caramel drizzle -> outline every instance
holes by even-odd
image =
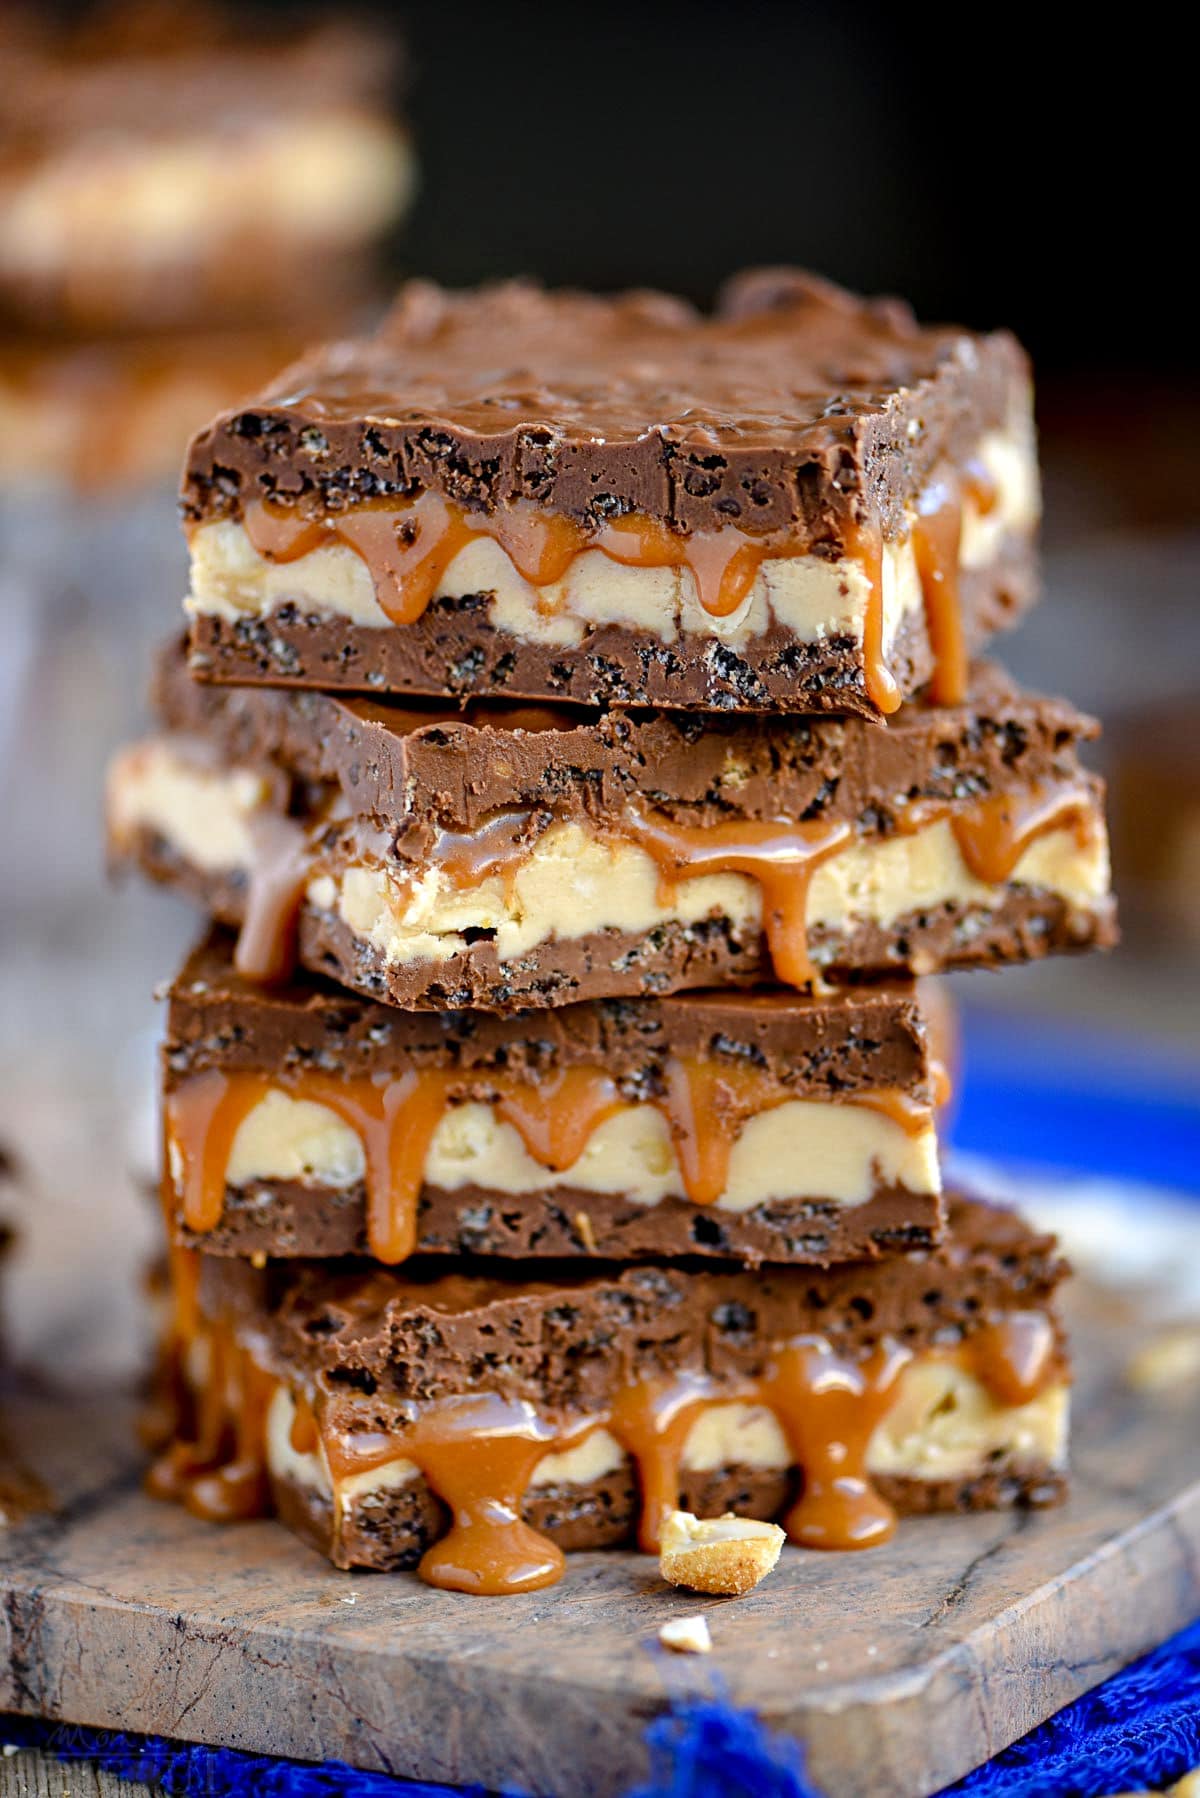
[[[946,809],[960,854],[970,873],[983,884],[1000,885],[1011,879],[1021,859],[1038,838],[1054,830],[1072,826],[1081,849],[1091,841],[1094,828],[1094,802],[1088,787],[1081,782],[1061,785],[1039,785],[1022,792],[999,793],[977,802],[965,811]],[[920,804],[913,809],[922,821],[929,821],[928,812]]]
[[[825,1549],[866,1548],[889,1540],[896,1527],[895,1511],[875,1489],[866,1470],[866,1456],[871,1437],[890,1406],[899,1376],[912,1357],[912,1351],[894,1342],[884,1342],[863,1362],[839,1356],[825,1338],[807,1336],[780,1348],[758,1390],[759,1401],[774,1410],[788,1442],[794,1464],[803,1470],[803,1490],[784,1520],[789,1537],[800,1546]]]
[[[233,1522],[267,1514],[271,1508],[265,1449],[266,1414],[278,1382],[258,1366],[249,1352],[236,1341],[232,1328],[224,1323],[206,1325],[202,1334],[191,1339],[205,1342],[209,1359],[208,1373],[194,1397],[194,1413],[187,1426],[150,1467],[144,1485],[151,1496],[182,1503],[192,1514],[207,1521]]]
[[[876,519],[865,523],[852,522],[847,529],[846,542],[851,555],[859,565],[868,583],[868,592],[863,621],[863,662],[864,684],[869,698],[879,712],[887,717],[899,709],[904,695],[889,666],[884,646],[883,539],[881,523]]]
[[[534,1469],[546,1454],[565,1452],[602,1427],[614,1436],[635,1464],[641,1496],[638,1541],[644,1552],[656,1552],[665,1513],[679,1502],[683,1451],[692,1427],[708,1408],[737,1401],[764,1406],[776,1416],[804,1483],[784,1522],[792,1540],[802,1547],[839,1550],[873,1547],[890,1539],[896,1514],[873,1486],[866,1465],[870,1439],[889,1409],[914,1350],[887,1339],[861,1360],[841,1355],[822,1336],[802,1336],[776,1347],[762,1376],[722,1383],[699,1371],[644,1378],[623,1387],[603,1411],[567,1420],[544,1418],[530,1402],[481,1392],[412,1404],[406,1421],[394,1431],[325,1432],[307,1397],[297,1396],[291,1439],[297,1453],[322,1453],[333,1482],[399,1461],[411,1461],[452,1514],[450,1531],[425,1552],[418,1572],[432,1586],[487,1595],[534,1590],[557,1582],[565,1566],[561,1550],[522,1520]],[[182,1500],[198,1514],[220,1520],[260,1514],[267,1490],[265,1414],[278,1382],[235,1345],[227,1325],[211,1327],[210,1374],[200,1398],[196,1436],[165,1457],[151,1476],[151,1491]],[[1016,1313],[980,1328],[956,1349],[920,1352],[953,1357],[1003,1405],[1027,1404],[1059,1371],[1054,1325],[1040,1313]]]
[[[296,819],[265,809],[255,812],[249,823],[254,860],[248,885],[246,907],[235,950],[235,968],[245,978],[273,985],[289,978],[296,964],[299,918],[312,862],[308,833]]]
[[[525,581],[542,590],[563,580],[577,555],[596,549],[620,565],[645,568],[682,567],[690,571],[701,607],[711,618],[729,617],[745,602],[765,561],[802,554],[803,543],[786,533],[750,534],[733,525],[685,534],[643,515],[625,515],[592,529],[519,499],[491,513],[467,511],[429,490],[410,501],[372,500],[323,518],[307,518],[269,498],[249,499],[243,510],[244,528],[256,552],[283,565],[332,543],[350,547],[368,566],[380,607],[393,625],[414,624],[433,601],[452,561],[469,543],[486,538],[498,543]],[[958,588],[964,494],[986,515],[997,504],[997,488],[978,458],[971,457],[961,474],[950,469],[937,474],[919,499],[911,533],[935,666],[931,690],[937,703],[959,703],[965,697],[968,672]],[[900,707],[903,693],[887,662],[883,640],[883,536],[878,519],[849,526],[845,547],[866,575],[868,590],[863,639],[864,681],[871,702],[886,716]],[[539,596],[539,609],[552,610],[550,598]]]
[[[436,1587],[491,1596],[533,1590],[556,1583],[565,1568],[562,1550],[522,1520],[521,1508],[536,1466],[546,1454],[564,1446],[564,1433],[540,1417],[531,1403],[484,1393],[455,1396],[413,1407],[413,1419],[396,1435],[340,1436],[329,1432],[322,1440],[332,1478],[369,1471],[401,1456],[414,1464],[451,1513],[451,1529],[425,1552],[418,1570],[422,1578]]]
[[[911,534],[933,664],[928,694],[936,705],[959,705],[965,700],[969,682],[969,665],[963,624],[959,585],[963,506],[962,485],[956,476],[946,473],[935,478],[920,496]]]
[[[640,1503],[637,1540],[642,1552],[658,1553],[662,1526],[668,1512],[678,1504],[682,1457],[691,1428],[714,1402],[715,1382],[705,1374],[684,1372],[669,1377],[642,1379],[623,1388],[616,1396],[603,1422],[634,1463],[639,1477]],[[725,1400],[737,1395],[726,1389]]]
[[[623,833],[654,858],[659,867],[663,901],[668,902],[678,881],[708,874],[738,873],[755,879],[762,893],[764,931],[776,976],[800,989],[815,984],[818,978],[807,949],[807,912],[810,883],[819,866],[845,846],[853,835],[851,823],[739,820],[706,825],[683,825],[631,803],[622,824]]]
[[[270,1508],[270,1490],[265,1459],[266,1413],[277,1383],[258,1366],[227,1321],[215,1322],[202,1317],[199,1307],[200,1256],[173,1241],[168,1228],[167,1251],[172,1311],[160,1352],[170,1379],[170,1440],[148,1470],[144,1483],[149,1495],[178,1502],[204,1520],[229,1522],[266,1514]],[[165,1217],[171,1219],[170,1120],[164,1112],[161,1199]],[[191,1379],[187,1358],[196,1345],[208,1356],[204,1376],[197,1384]]]
[[[229,1162],[239,1126],[272,1089],[328,1107],[359,1137],[364,1153],[368,1243],[373,1257],[390,1265],[405,1260],[417,1247],[419,1201],[430,1144],[447,1109],[471,1087],[471,1077],[445,1069],[408,1069],[398,1075],[339,1077],[307,1068],[273,1072],[209,1069],[190,1074],[166,1096],[166,1128],[182,1163],[181,1208],[185,1227],[199,1236],[215,1230],[224,1210]],[[671,1058],[665,1069],[664,1092],[643,1102],[656,1107],[667,1123],[688,1200],[699,1206],[713,1205],[726,1189],[732,1147],[748,1119],[800,1096],[764,1069],[692,1058]],[[561,1174],[576,1165],[593,1134],[606,1119],[631,1106],[604,1069],[567,1066],[531,1084],[503,1071],[487,1072],[477,1082],[500,1118],[515,1127],[529,1156],[545,1169]],[[838,1094],[837,1101],[878,1110],[913,1136],[932,1126],[930,1104],[899,1089]]]
[[[188,1228],[199,1235],[213,1230],[221,1218],[225,1195],[225,1173],[239,1125],[275,1086],[331,1109],[359,1138],[364,1152],[368,1240],[374,1257],[389,1264],[404,1260],[415,1248],[417,1201],[427,1151],[444,1109],[447,1077],[441,1070],[407,1070],[393,1078],[339,1079],[310,1068],[293,1075],[211,1069],[195,1074],[168,1095],[166,1105],[168,1129],[183,1158],[183,1217]]]
[[[348,546],[369,566],[380,608],[394,625],[408,625],[420,618],[435,596],[451,562],[470,543],[485,538],[497,542],[526,581],[541,589],[563,580],[577,555],[596,549],[619,564],[646,568],[685,567],[691,572],[701,607],[712,617],[728,617],[745,601],[764,561],[789,552],[788,541],[778,536],[753,536],[732,526],[685,534],[641,515],[626,515],[589,530],[570,518],[546,513],[530,501],[515,501],[492,513],[468,512],[431,490],[410,501],[366,501],[326,518],[308,519],[268,498],[252,498],[243,509],[243,523],[257,553],[284,565],[332,543]]]
[[[969,683],[969,665],[960,598],[961,550],[964,503],[968,498],[982,517],[994,511],[999,498],[997,485],[979,458],[970,457],[961,473],[948,467],[938,471],[920,495],[911,527],[911,538],[933,664],[929,693],[935,704],[956,705],[965,701]],[[884,648],[883,531],[877,519],[852,525],[846,542],[869,583],[863,635],[864,683],[870,700],[883,715],[897,711],[904,696],[889,666]]]
[[[1017,1311],[977,1329],[958,1351],[965,1368],[982,1383],[998,1404],[1017,1408],[1034,1400],[1050,1381],[1058,1363],[1058,1347],[1053,1323],[1047,1313]]]

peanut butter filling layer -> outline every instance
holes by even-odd
[[[185,1225],[196,1234],[212,1230],[221,1219],[227,1190],[274,1179],[337,1187],[366,1185],[369,1249],[382,1262],[400,1262],[416,1247],[418,1201],[424,1184],[448,1190],[466,1184],[521,1197],[565,1188],[575,1192],[618,1193],[648,1207],[672,1196],[735,1213],[773,1201],[816,1199],[852,1206],[865,1203],[882,1187],[936,1195],[940,1190],[933,1108],[896,1089],[852,1094],[842,1104],[795,1099],[769,1075],[754,1068],[673,1059],[667,1064],[665,1093],[649,1105],[629,1105],[607,1073],[583,1067],[564,1068],[538,1087],[493,1072],[484,1083],[495,1093],[490,1103],[454,1101],[469,1082],[451,1069],[408,1070],[391,1080],[338,1078],[303,1069],[288,1075],[210,1070],[187,1076],[165,1096],[168,1163]]]

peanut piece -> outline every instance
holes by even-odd
[[[702,1520],[685,1511],[670,1511],[663,1525],[660,1550],[660,1572],[670,1583],[701,1592],[739,1596],[751,1590],[775,1567],[786,1536],[778,1525],[738,1517],[729,1512],[719,1519]]]

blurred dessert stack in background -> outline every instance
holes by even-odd
[[[1200,885],[1200,693],[1199,689],[1116,714],[1107,731],[1114,855],[1133,902],[1128,907],[1128,934],[1141,949],[1158,953],[1165,964],[1174,967],[1180,949],[1194,957],[1200,952],[1200,912],[1195,901]]]
[[[406,209],[414,178],[408,136],[391,114],[399,47],[384,31],[329,16],[250,18],[207,7],[178,9],[154,0],[119,1],[57,25],[46,11],[6,10],[0,32],[0,313],[6,324],[0,387],[0,479],[113,484],[175,470],[188,431],[208,412],[244,391],[308,337],[339,328],[372,297],[380,243]]]

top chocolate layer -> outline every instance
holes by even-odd
[[[435,1264],[408,1264],[401,1273],[340,1264],[272,1264],[259,1279],[242,1264],[203,1258],[201,1303],[210,1315],[246,1312],[267,1327],[268,1360],[283,1374],[336,1396],[376,1398],[382,1418],[396,1404],[479,1390],[573,1409],[610,1394],[613,1383],[696,1366],[719,1378],[758,1372],[771,1345],[818,1329],[838,1354],[861,1356],[887,1338],[913,1347],[954,1341],[994,1316],[1046,1306],[1066,1270],[1051,1236],[1035,1233],[1014,1214],[962,1198],[953,1200],[945,1245],[873,1264],[817,1269],[724,1269],[654,1266],[627,1269],[599,1264],[470,1264],[448,1276]]]
[[[215,929],[196,946],[172,983],[165,1049],[168,1089],[200,1070],[280,1072],[313,1068],[342,1078],[381,1077],[400,1068],[440,1066],[485,1081],[497,1070],[535,1084],[568,1067],[603,1067],[632,1103],[661,1091],[667,1055],[763,1069],[796,1097],[831,1098],[868,1089],[895,1088],[933,1103],[922,1005],[908,986],[853,989],[810,998],[786,991],[708,992],[569,1005],[554,1010],[502,1016],[477,1011],[406,1012],[372,1002],[316,977],[268,988],[235,972],[230,934]]]
[[[1024,693],[994,664],[975,667],[966,704],[944,707],[915,701],[898,712],[885,732],[853,719],[826,717],[811,720],[657,712],[603,713],[579,707],[484,706],[460,709],[256,687],[213,687],[190,679],[182,645],[166,645],[156,667],[154,700],[164,725],[214,741],[230,764],[273,764],[302,781],[339,786],[355,815],[374,815],[396,830],[398,853],[417,855],[434,827],[470,831],[504,808],[545,808],[557,815],[610,819],[633,795],[700,826],[732,818],[849,821],[887,831],[898,808],[919,800],[967,801],[1007,790],[1078,778],[1077,745],[1097,735],[1097,724],[1062,700]]]
[[[727,285],[711,318],[667,294],[636,292],[602,298],[514,283],[460,295],[412,282],[375,336],[323,347],[292,366],[253,403],[221,415],[191,446],[182,487],[185,512],[192,521],[234,513],[250,498],[274,497],[309,513],[390,495],[412,497],[430,489],[473,511],[523,501],[596,527],[631,512],[688,533],[734,525],[754,535],[785,531],[794,550],[840,555],[867,513],[892,537],[904,527],[904,509],[942,463],[963,464],[986,429],[1007,422],[1014,388],[1027,385],[1026,359],[1012,336],[920,327],[902,302],[861,300],[798,270],[746,272]]]

